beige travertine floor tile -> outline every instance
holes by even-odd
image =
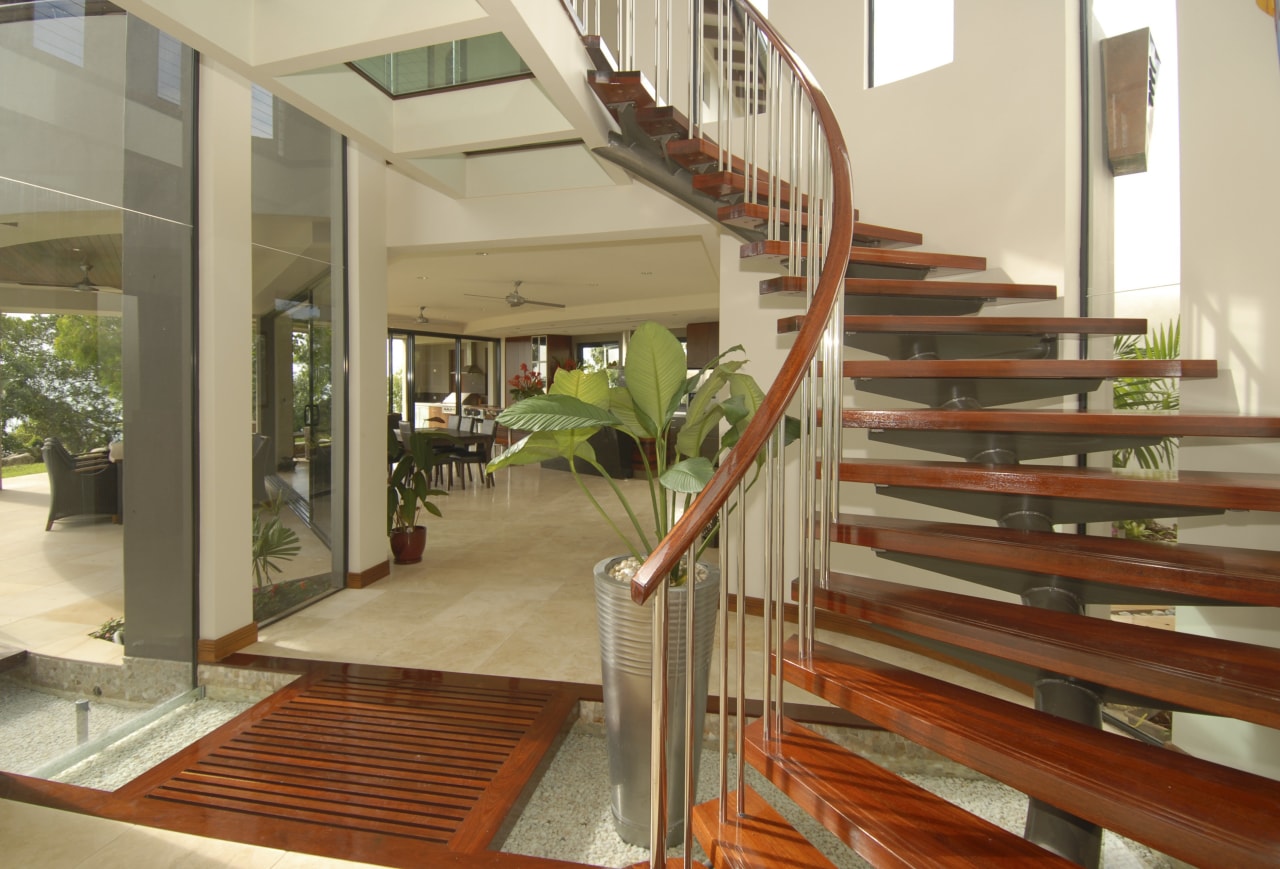
[[[96,869],[136,869],[140,866],[169,867],[182,867],[186,869],[219,869],[224,866],[239,869],[269,869],[279,863],[285,852],[279,850],[179,833],[137,825],[125,827],[121,835],[94,853],[84,866]]]
[[[3,863],[15,867],[39,867],[43,869],[61,869],[86,865],[86,859],[125,833],[130,826],[89,816],[0,799],[0,840],[3,844]]]

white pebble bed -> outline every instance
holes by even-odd
[[[53,693],[37,690],[0,676],[0,769],[11,772],[26,773],[74,749],[77,745],[76,732],[75,701]],[[90,699],[89,738],[94,740],[147,710],[136,704],[122,704],[100,699]]]
[[[251,703],[203,699],[184,705],[56,776],[53,780],[112,791],[250,707]],[[25,774],[76,749],[75,699],[25,686],[7,678],[0,678],[0,769]],[[91,698],[89,720],[89,740],[97,739],[148,711],[146,707]]]
[[[614,832],[610,806],[606,740],[596,727],[579,724],[570,732],[501,849],[511,853],[592,864],[605,867],[626,867],[648,859],[648,850],[626,844]],[[1021,835],[1026,817],[1026,798],[1019,792],[993,781],[936,776],[908,775],[909,780],[1005,829]],[[869,865],[749,767],[746,775],[751,786],[840,869],[862,869]],[[1166,857],[1109,832],[1104,832],[1102,865],[1108,869],[1169,869],[1173,865]],[[713,746],[703,750],[699,781],[699,801],[713,798],[718,778],[718,760]],[[695,850],[695,858],[702,858],[701,848]]]
[[[117,789],[252,706],[250,702],[215,701],[205,698],[186,704],[113,744],[97,754],[55,776],[52,780],[108,791]]]

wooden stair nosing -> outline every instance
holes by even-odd
[[[1182,543],[1170,544],[1088,535],[1068,534],[874,516],[842,515],[832,526],[832,541],[905,554],[923,555],[1008,569],[1128,586],[1141,590],[1178,593],[1233,605],[1280,607],[1280,553],[1267,550],[1247,550]]]
[[[720,799],[714,799],[692,807],[693,833],[716,869],[752,869],[763,866],[774,867],[790,866],[811,869],[835,869],[834,864],[797,831],[766,801],[748,786],[743,785],[744,815],[736,815],[736,792],[730,792],[722,797],[730,807],[725,825],[720,822]]]
[[[1079,411],[1048,409],[1024,410],[982,409],[978,410],[914,408],[885,410],[869,409],[845,409],[842,413],[842,425],[847,428],[889,430],[1006,432],[1015,433],[1094,434],[1100,433],[1131,436],[1249,438],[1280,438],[1280,417],[1272,417],[1184,412],[1157,412],[1107,410]]]
[[[853,236],[856,241],[890,243],[900,245],[918,245],[924,242],[922,233],[862,222],[855,217]],[[717,219],[721,222],[749,229],[759,229],[769,220],[769,207],[762,203],[741,202],[720,207],[717,213]],[[779,209],[779,218],[782,225],[790,225],[791,209]],[[808,226],[808,216],[806,212],[801,212],[801,227]]]
[[[716,198],[744,195],[748,193],[748,179],[744,171],[720,170],[716,169],[693,174],[692,187],[697,191]],[[772,189],[769,173],[761,168],[757,168],[755,191],[757,200],[768,203]],[[792,184],[786,181],[779,180],[774,182],[777,186],[776,198],[772,200],[782,207],[790,207],[793,198]],[[798,206],[802,212],[806,209],[809,199],[808,194],[801,194]]]
[[[845,293],[851,295],[915,296],[929,298],[953,298],[994,300],[1052,300],[1057,298],[1057,288],[1051,285],[1042,285],[942,280],[914,280],[875,278],[846,278]],[[797,294],[806,292],[806,278],[802,276],[779,276],[762,280],[759,285],[761,294],[780,292]]]
[[[1019,360],[847,360],[842,363],[843,377],[854,379],[897,378],[928,379],[1101,379],[1132,377],[1209,379],[1217,377],[1217,362],[1212,360],[1042,359]]]
[[[982,465],[964,462],[896,460],[886,459],[842,462],[839,469],[839,480],[889,486],[974,491],[997,494],[1026,495],[1083,500],[1214,509],[1280,511],[1280,475],[1198,471],[1150,472],[1055,465]]]
[[[597,96],[604,105],[611,108],[627,103],[634,104],[637,108],[655,105],[654,88],[643,73],[635,71],[596,71],[588,73],[588,83]]]
[[[987,268],[985,258],[965,255],[932,253],[918,250],[865,247],[852,247],[848,256],[850,263],[909,269],[947,269],[967,271],[983,271]],[[740,259],[769,258],[790,258],[793,254],[791,242],[768,239],[741,245]],[[807,258],[807,242],[797,244],[799,257]]]
[[[820,643],[809,663],[800,662],[794,636],[784,647],[787,680],[911,740],[1074,815],[1196,865],[1230,865],[1234,867],[1272,867],[1280,860],[1280,825],[1275,825],[1275,807],[1280,804],[1280,782],[1111,734]]]
[[[1075,865],[985,821],[788,720],[778,743],[763,740],[761,721],[754,722],[746,729],[746,760],[872,865],[909,867],[931,865],[985,867],[1067,867]]]
[[[910,334],[1014,335],[1033,336],[1074,334],[1085,335],[1141,335],[1147,332],[1145,319],[1129,318],[1015,317],[978,316],[925,316],[845,315],[844,328],[845,333]],[[799,331],[806,316],[796,315],[778,319],[778,334],[786,334]]]
[[[964,595],[902,585],[859,576],[832,573],[829,586],[815,590],[818,606],[864,621],[1083,680],[1106,685],[1166,703],[1276,728],[1280,726],[1280,650],[1047,610]]]

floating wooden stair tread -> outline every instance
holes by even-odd
[[[855,242],[860,244],[899,245],[919,245],[924,241],[921,233],[861,222],[856,217],[853,233]],[[744,202],[720,207],[717,215],[720,222],[744,229],[761,230],[766,226],[769,216],[768,205]],[[790,209],[780,209],[779,219],[783,225],[790,225],[791,215]],[[807,226],[807,213],[800,214],[802,226]]]
[[[716,141],[703,137],[674,140],[666,144],[666,154],[672,161],[694,173],[708,171],[711,166],[718,166],[720,158],[720,148]],[[737,174],[745,174],[745,163],[739,156],[729,155],[729,169]]]
[[[1101,379],[1120,377],[1189,378],[1213,378],[1217,376],[1217,362],[1213,360],[1122,360],[1110,359],[1062,360],[1058,359],[968,360],[872,360],[844,361],[843,374],[847,378],[1004,379]]]
[[[911,280],[876,278],[848,278],[845,282],[845,293],[851,295],[978,299],[989,300],[1051,300],[1057,298],[1057,288],[1051,285],[1041,285],[960,281]],[[802,276],[779,276],[760,281],[760,294],[780,292],[798,294],[806,292],[806,278]]]
[[[871,460],[840,463],[839,480],[891,486],[954,490],[1222,510],[1280,510],[1280,475],[1194,471],[1143,471],[1049,465],[984,465],[962,462],[890,460]]]
[[[855,265],[872,265],[891,268],[963,271],[982,271],[986,269],[986,258],[960,255],[931,253],[913,250],[860,247],[855,246],[849,252],[849,262]],[[786,260],[792,256],[792,246],[788,241],[765,240],[744,244],[740,250],[740,258],[754,260]],[[807,257],[807,243],[798,244],[800,258]]]
[[[1280,417],[1257,417],[1229,414],[1207,414],[1186,412],[1098,411],[1081,412],[1054,410],[959,410],[913,409],[876,410],[847,409],[842,412],[843,426],[851,428],[935,431],[1036,432],[1079,434],[1105,433],[1130,436],[1280,438]]]
[[[845,332],[895,334],[1037,335],[1056,334],[1143,334],[1147,331],[1145,319],[1133,318],[998,317],[907,316],[848,315],[844,319]],[[778,320],[778,334],[798,332],[805,316],[799,315]]]
[[[818,606],[867,622],[954,645],[1094,683],[1108,685],[1166,703],[1280,728],[1280,650],[1069,614],[968,596],[890,583],[863,577],[832,573],[829,586],[815,590]]]
[[[720,800],[712,800],[692,807],[692,819],[694,834],[716,869],[756,869],[760,867],[804,867],[808,869],[834,869],[834,864],[791,826],[773,807],[751,788],[743,786],[744,816],[736,816],[736,792],[727,793],[725,800],[729,807],[727,824],[720,824]]]
[[[631,71],[594,71],[588,73],[588,81],[590,86],[604,105],[610,108],[629,103],[639,108],[655,105],[653,86],[641,72]]]
[[[794,637],[783,646],[788,680],[862,717],[1054,806],[1197,866],[1272,867],[1280,863],[1280,826],[1275,823],[1276,806],[1280,804],[1280,782],[1144,744],[1007,702],[822,643],[815,643],[813,659],[801,662]]]
[[[834,541],[892,552],[942,558],[1003,568],[1111,583],[1148,591],[1180,594],[1238,605],[1280,607],[1280,552],[1186,544],[1169,544],[1099,536],[1016,530],[990,526],[932,522],[880,516],[844,515],[831,527]]]
[[[1073,867],[1075,865],[948,802],[829,741],[810,730],[788,720],[777,742],[763,740],[761,721],[748,725],[745,741],[746,760],[867,861],[878,866],[1006,867],[1010,868]]]
[[[716,198],[727,199],[748,194],[747,176],[743,168],[737,171],[711,170],[693,174],[692,185],[694,190]],[[755,193],[755,199],[766,202],[770,201],[770,175],[762,169],[757,169]],[[789,206],[792,201],[792,185],[782,180],[778,185],[775,202],[781,206]],[[807,207],[808,198],[807,194],[800,197],[800,209]]]

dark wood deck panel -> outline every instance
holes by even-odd
[[[228,664],[305,672],[298,680],[113,793],[0,773],[0,797],[185,833],[334,858],[392,866],[487,867],[494,869],[561,869],[579,864],[491,851],[505,836],[571,724],[579,699],[599,699],[599,687],[519,679],[235,655]]]
[[[145,799],[189,804],[210,810],[312,822],[332,828],[409,838],[470,851],[486,848],[523,784],[508,768],[537,746],[546,746],[565,721],[569,705],[549,691],[512,691],[476,686],[452,685],[420,678],[333,673],[315,681],[290,701],[144,795]],[[469,823],[473,815],[482,816],[483,822]]]

